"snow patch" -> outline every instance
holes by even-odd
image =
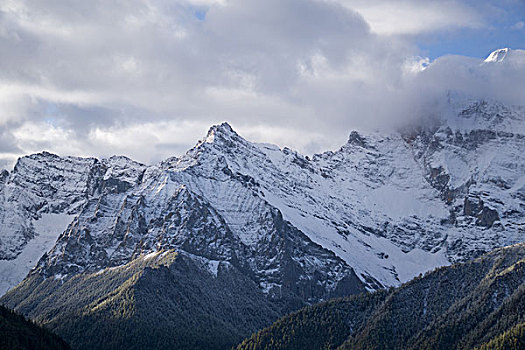
[[[66,229],[68,225],[73,219],[75,215],[57,214],[42,214],[40,219],[33,222],[35,233],[35,238],[29,241],[20,254],[14,260],[0,260],[0,295],[4,294],[10,289],[22,281],[30,270],[34,267],[43,254],[50,250],[54,245],[60,234]]]
[[[216,277],[217,277],[218,273],[218,266],[219,268],[220,261],[212,260],[211,259],[208,263],[208,268],[211,273]]]
[[[486,58],[484,62],[502,62],[508,54],[509,54],[510,50],[509,48],[502,48],[504,49],[499,49],[494,51]]]
[[[151,253],[144,255],[143,258],[144,261],[147,261],[151,259],[160,253],[158,252],[151,252]]]

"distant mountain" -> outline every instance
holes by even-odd
[[[35,350],[68,350],[70,348],[64,341],[54,334],[26,319],[22,316],[0,305],[0,349]]]
[[[492,62],[511,62],[517,64],[525,64],[525,50],[504,48],[493,51],[487,58],[483,61],[487,63]]]
[[[237,349],[432,349],[471,349],[477,347],[484,349],[522,349],[525,344],[525,243],[494,251],[470,262],[442,268],[394,289],[333,300],[302,309],[283,318],[243,342]]]

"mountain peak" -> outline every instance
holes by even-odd
[[[522,66],[525,65],[525,50],[521,49],[502,48],[494,51],[485,59],[484,63],[504,63]]]
[[[243,140],[233,129],[229,123],[223,122],[224,123],[214,125],[210,128],[204,141],[206,143],[216,143],[217,139],[230,141],[237,140]]]
[[[60,158],[60,156],[54,153],[49,152],[45,150],[38,153],[36,153],[26,156],[27,157],[34,159],[56,159]]]
[[[503,48],[493,51],[485,60],[485,62],[501,62],[509,55],[512,50],[509,48]]]
[[[350,144],[358,146],[365,148],[367,144],[365,139],[356,131],[355,130],[350,133],[348,141],[348,144]]]
[[[109,166],[116,167],[130,167],[134,168],[139,167],[144,167],[144,164],[143,164],[123,155],[114,155],[110,157],[102,160],[105,163]]]
[[[225,122],[211,126],[208,132],[208,136],[213,134],[220,133],[225,134],[229,134],[236,133],[228,122]]]

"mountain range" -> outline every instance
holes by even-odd
[[[475,99],[449,91],[444,109],[429,110],[420,122],[395,131],[366,133],[353,131],[340,149],[310,156],[273,145],[249,142],[225,123],[211,127],[206,136],[181,157],[172,157],[154,165],[145,165],[120,155],[105,159],[58,156],[47,152],[20,157],[12,171],[3,170],[0,175],[0,293],[5,293],[0,302],[47,326],[76,348],[223,348],[231,346],[290,312],[331,298],[376,291],[370,298],[390,297],[381,290],[397,286],[438,267],[469,261],[495,249],[522,242],[525,231],[525,107],[505,104],[491,99]],[[503,53],[485,64],[497,63],[505,58]]]

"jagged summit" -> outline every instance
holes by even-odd
[[[363,147],[363,148],[367,146],[367,143],[364,137],[363,137],[356,131],[352,131],[349,136],[348,140],[348,144],[351,144],[357,146]]]
[[[15,172],[22,166],[24,166],[22,164],[28,160],[41,161],[45,161],[47,160],[52,161],[60,158],[59,156],[53,153],[51,153],[47,151],[42,151],[42,152],[31,154],[18,158],[14,166],[14,172]]]
[[[493,51],[485,60],[485,62],[500,62],[504,60],[511,51],[511,49],[509,48],[504,48]]]
[[[194,159],[198,158],[201,153],[207,149],[209,150],[214,149],[217,151],[221,150],[226,152],[230,151],[237,146],[246,145],[247,141],[243,138],[233,129],[229,123],[223,121],[223,123],[214,125],[209,129],[205,137],[197,142],[195,146],[186,152],[187,153],[175,162],[186,166],[194,161]],[[174,164],[172,161],[170,164]]]
[[[36,153],[35,156],[39,156],[51,158],[56,158],[60,157],[56,154],[45,150],[39,153]]]
[[[224,123],[214,125],[210,128],[206,136],[205,141],[210,143],[214,141],[216,137],[218,137],[224,139],[231,139],[236,137],[240,137],[236,131],[234,131],[234,130],[228,122],[222,122]]]
[[[236,133],[228,122],[222,122],[222,123],[211,126],[208,132],[208,136],[209,134],[218,133],[227,133],[225,134],[232,133]]]
[[[105,160],[110,163],[124,164],[129,163],[140,165],[145,165],[132,159],[127,156],[123,155],[113,155],[106,159]]]
[[[525,50],[519,49],[503,48],[493,51],[484,61],[485,64],[490,63],[508,63],[521,65],[525,65]]]

